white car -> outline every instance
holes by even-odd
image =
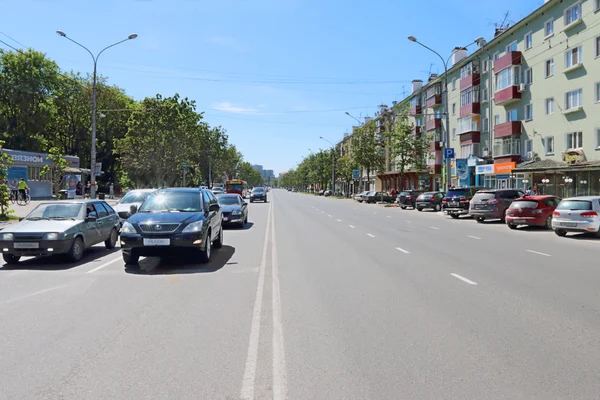
[[[574,232],[596,234],[600,231],[600,196],[582,196],[578,197],[568,198],[561,201],[553,213],[552,224],[552,228],[558,236],[564,236],[569,232]]]
[[[214,195],[222,194],[225,193],[223,188],[219,187],[213,187],[212,190],[211,190]]]
[[[120,217],[121,225],[131,216],[130,209],[131,206],[134,205],[139,209],[141,205],[152,193],[156,191],[155,189],[137,189],[127,192],[126,194],[113,208],[117,213]]]

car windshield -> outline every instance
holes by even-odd
[[[447,198],[458,197],[464,197],[466,194],[466,190],[462,189],[463,190],[449,190],[446,195]]]
[[[214,187],[213,186],[212,191],[222,191],[222,188],[220,187]]]
[[[581,200],[564,200],[559,203],[559,204],[557,208],[559,210],[592,210],[592,205],[591,201]]]
[[[170,191],[153,194],[142,204],[138,212],[198,212],[202,211],[200,196],[200,192],[195,192]]]
[[[491,192],[477,192],[473,197],[473,201],[488,201],[495,198],[495,193]]]
[[[141,191],[134,191],[127,193],[120,202],[120,204],[122,204],[143,203],[152,193],[153,192]]]
[[[260,187],[258,188],[254,188],[252,191],[252,193],[262,193],[264,192],[264,188]]]
[[[26,220],[56,219],[77,219],[79,216],[82,208],[82,204],[72,204],[41,204],[32,211],[26,218]]]
[[[405,191],[404,191],[400,193],[400,196],[410,196],[411,194],[411,192]]]
[[[235,196],[218,196],[218,203],[222,205],[237,205],[241,204],[240,201],[239,197]]]
[[[241,184],[228,184],[227,186],[228,190],[233,191],[242,191],[243,188]]]
[[[537,208],[538,204],[538,202],[537,201],[529,200],[517,200],[513,202],[512,202],[510,206],[511,209],[533,209]]]

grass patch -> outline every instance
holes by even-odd
[[[0,221],[4,222],[13,221],[18,221],[19,219],[19,217],[14,215],[8,214],[9,215],[3,214],[5,215],[0,215]]]

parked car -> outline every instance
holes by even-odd
[[[375,203],[383,201],[383,202],[392,203],[395,199],[387,193],[385,192],[368,192],[368,193],[365,197],[365,202],[368,203]]]
[[[582,232],[590,234],[597,234],[600,230],[600,196],[583,196],[564,199],[560,202],[553,213],[552,224],[552,228],[558,236],[564,236],[569,232]]]
[[[362,203],[367,197],[372,192],[368,191],[364,191],[354,196],[354,199],[360,203]]]
[[[250,202],[259,201],[267,202],[267,195],[265,189],[262,187],[255,187],[254,189],[253,187],[250,197]]]
[[[504,221],[507,210],[513,201],[524,196],[524,192],[517,189],[490,189],[486,190],[481,190],[477,191],[470,201],[469,214],[474,217],[476,221],[480,223],[488,219],[499,219]]]
[[[516,229],[519,225],[536,226],[544,226],[552,230],[552,223],[553,213],[562,199],[555,196],[543,195],[525,196],[512,202],[506,213],[506,223],[510,229]]]
[[[326,191],[322,189],[318,191],[318,195],[321,196],[323,196],[325,192]]]
[[[425,192],[422,190],[407,190],[405,191],[401,191],[397,198],[397,202],[403,210],[409,207],[416,208],[416,198]]]
[[[223,225],[235,224],[242,228],[247,224],[248,218],[248,211],[247,204],[241,196],[236,194],[221,194],[216,196],[219,204],[221,206],[221,210],[223,217]]]
[[[209,262],[212,252],[212,247],[219,248],[223,246],[222,212],[217,200],[213,193],[209,190],[190,188],[172,188],[158,191],[150,196],[132,216],[123,225],[121,231],[121,242],[123,261],[131,268],[136,268],[140,256],[161,256],[168,253],[179,254],[183,250],[197,251],[202,262]]]
[[[421,211],[428,208],[438,212],[442,210],[442,199],[444,198],[444,194],[441,192],[427,192],[419,195],[416,200],[416,210]]]
[[[120,222],[121,224],[131,216],[130,209],[133,204],[138,208],[152,193],[156,191],[155,189],[136,189],[128,192],[114,207],[120,218]]]
[[[330,190],[326,190],[323,195],[326,197],[332,196],[333,192]]]
[[[212,191],[214,195],[219,195],[225,193],[224,189],[221,187],[214,187],[213,186]]]
[[[465,215],[469,214],[470,201],[476,192],[480,190],[485,190],[488,188],[472,186],[468,187],[450,188],[442,200],[442,210],[455,219],[459,219],[460,215]]]
[[[299,191],[295,188],[293,188],[292,191],[293,193],[297,193]]]
[[[114,209],[104,201],[98,200],[68,201],[41,203],[17,224],[7,226],[0,233],[0,246],[4,261],[8,264],[17,264],[21,257],[63,255],[73,262],[81,260],[85,249],[99,243],[104,242],[106,249],[113,249],[118,241],[118,230],[120,226],[120,220]]]

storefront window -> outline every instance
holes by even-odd
[[[28,180],[31,181],[50,181],[50,175],[48,174],[41,174],[43,167],[39,167],[29,166],[28,169]]]

